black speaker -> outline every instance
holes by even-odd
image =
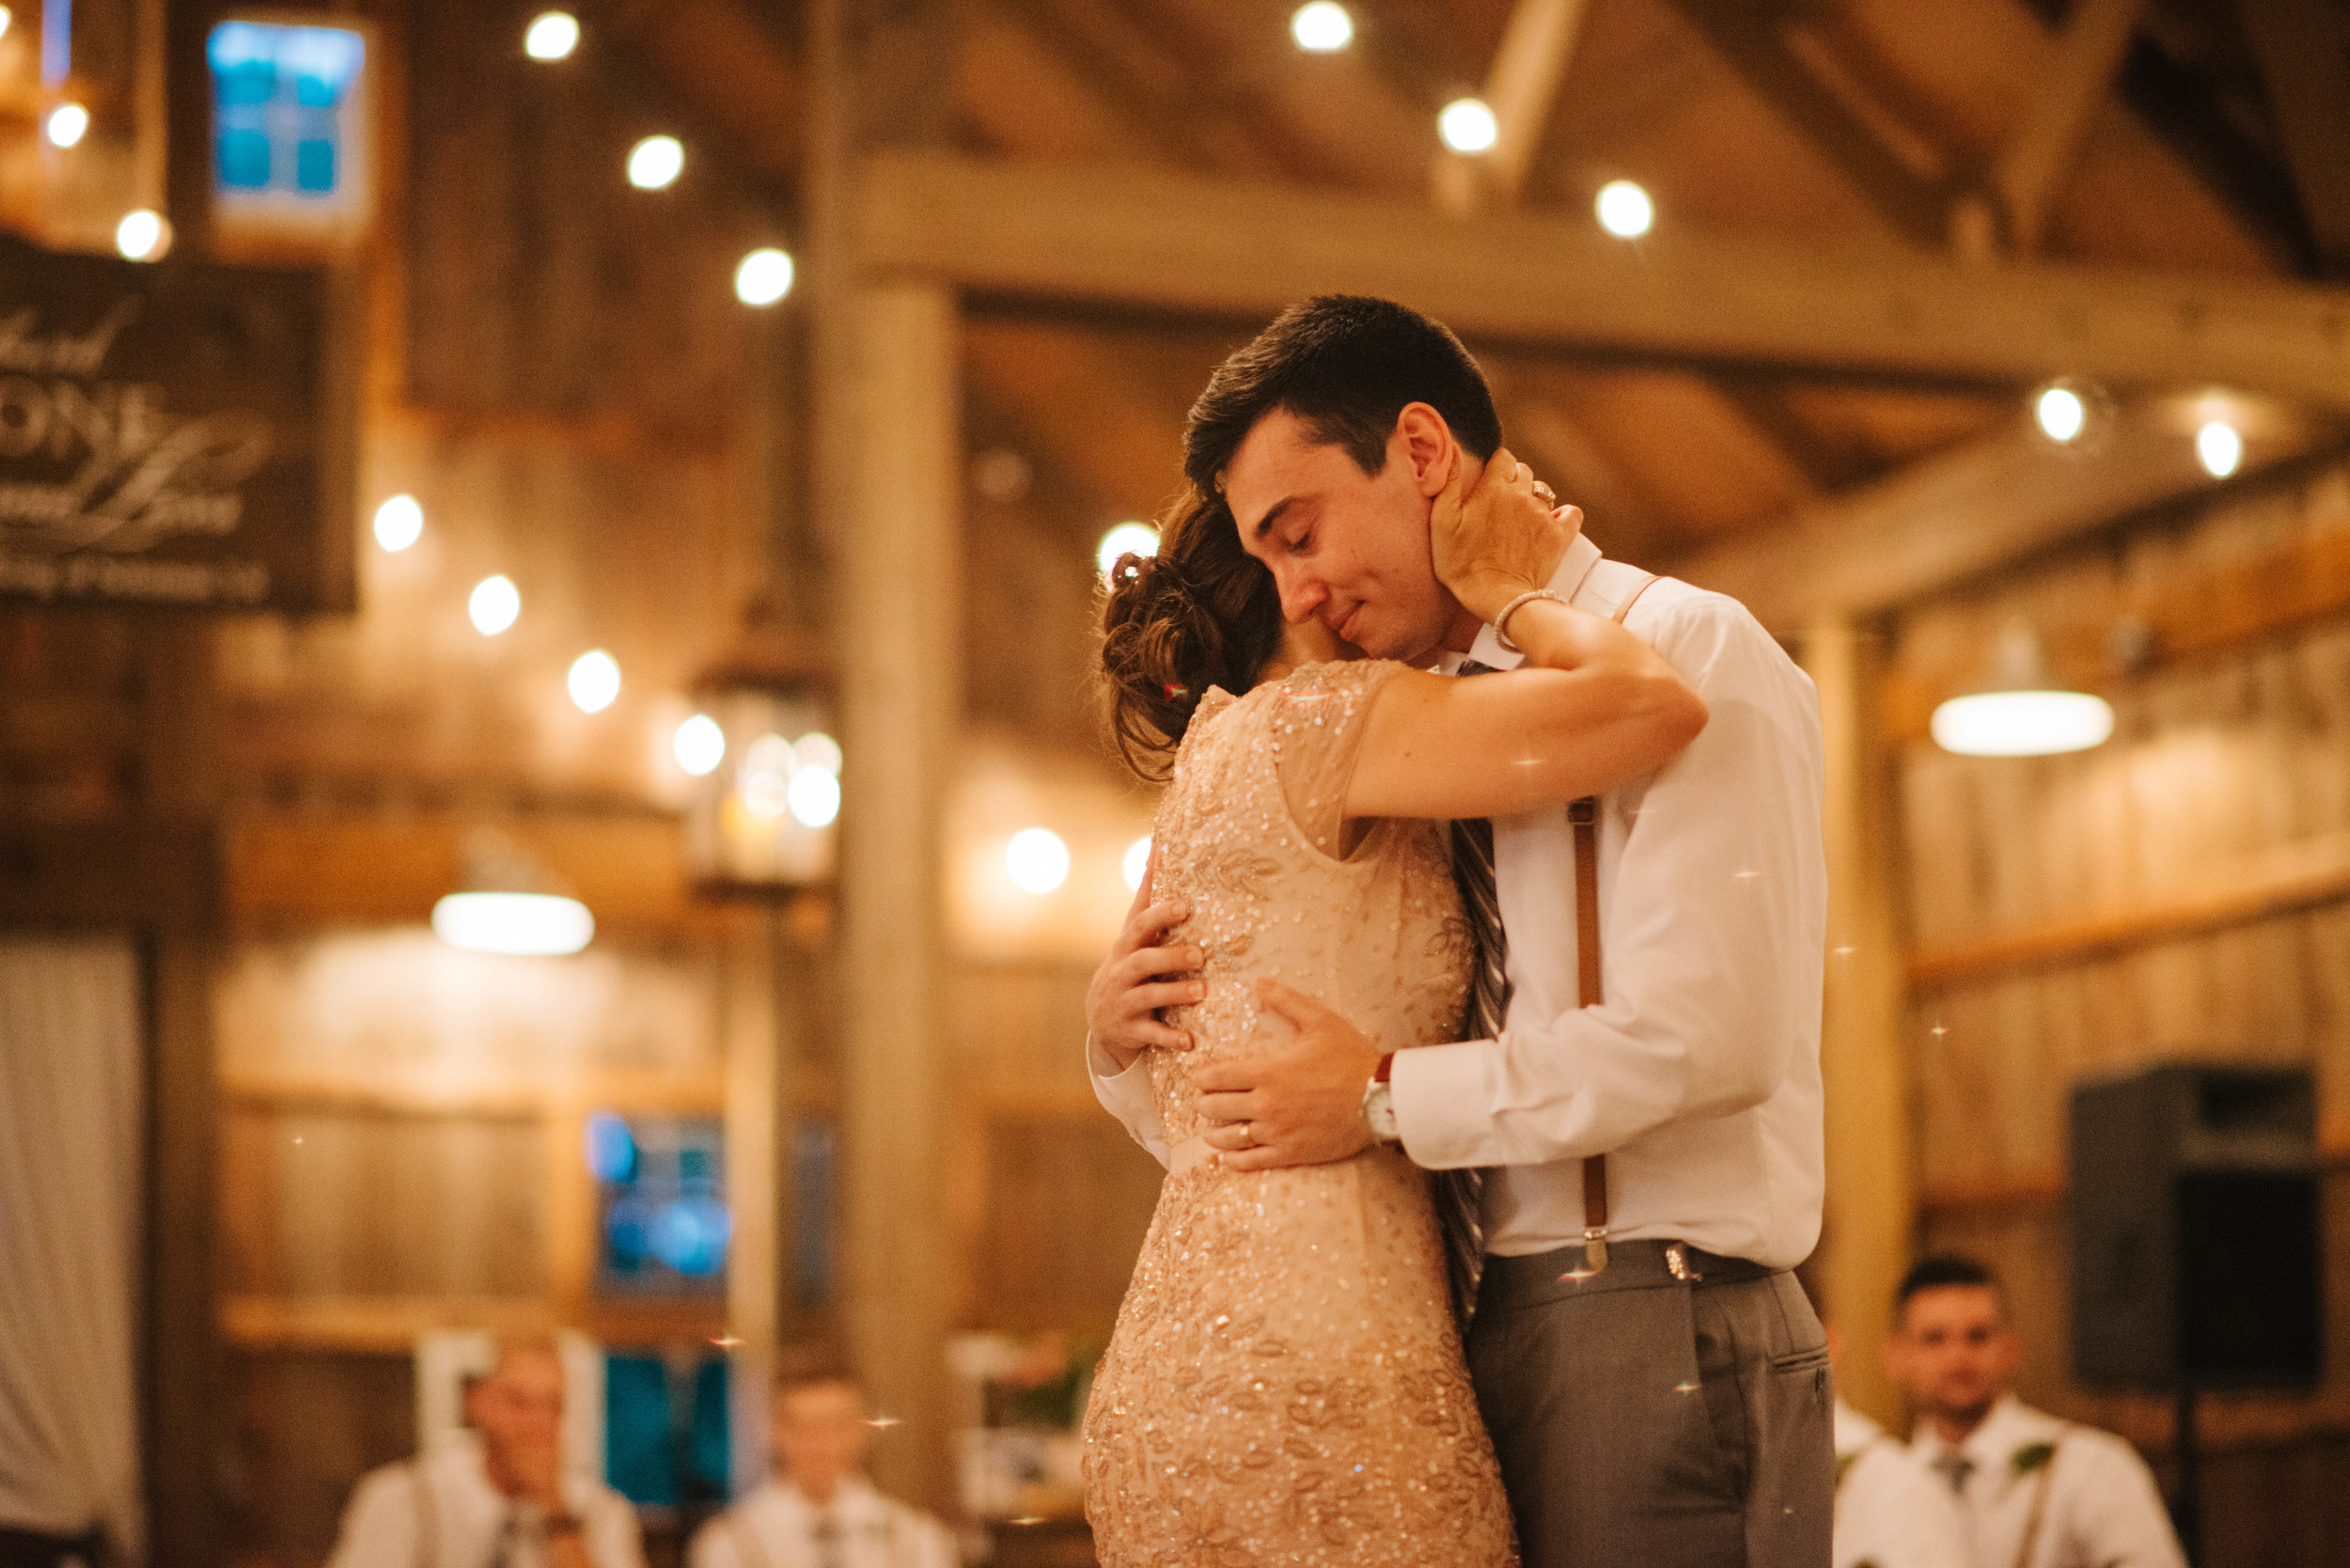
[[[2172,1062],[2074,1088],[2070,1111],[2074,1365],[2082,1384],[2110,1389],[2311,1388],[2321,1378],[2321,1227],[2314,1083],[2309,1070]]]

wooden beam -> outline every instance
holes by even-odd
[[[1589,0],[1517,0],[1484,85],[1483,101],[1495,115],[1498,134],[1494,146],[1477,158],[1447,153],[1431,167],[1439,208],[1463,216],[1487,203],[1513,207],[1520,196],[1589,7]]]
[[[1803,665],[1817,685],[1825,746],[1823,836],[1828,871],[1829,902],[1821,1050],[1826,1162],[1823,1283],[1827,1311],[1850,1345],[1876,1345],[1890,1333],[1893,1294],[1914,1252],[1916,1219],[1907,1058],[1903,1038],[1904,990],[1895,907],[1889,776],[1876,727],[1879,638],[1846,615],[1830,609],[1814,618],[1803,639]],[[1856,1406],[1888,1422],[1901,1415],[1901,1401],[1877,1357],[1854,1355],[1840,1369],[1840,1389]]]
[[[2005,209],[2010,244],[2016,255],[2036,252],[2053,202],[2076,164],[2097,113],[2106,102],[2147,0],[2080,0],[2057,40],[2055,57],[2023,121],[2002,151],[1991,177]]]
[[[1941,181],[1925,178],[1896,153],[1870,125],[1824,86],[1790,45],[1781,7],[1747,0],[1673,0],[1673,8],[1709,40],[1731,69],[1762,102],[1807,136],[1879,212],[1898,234],[1937,247],[1945,235],[1947,197]]]
[[[2350,407],[2350,290],[2039,265],[1988,273],[1925,257],[1821,252],[1683,233],[1650,235],[1636,251],[1577,219],[1511,213],[1453,222],[1403,203],[1238,182],[1155,169],[1081,170],[898,149],[865,162],[854,196],[856,256],[868,274],[920,276],[979,290],[1261,319],[1312,292],[1345,290],[1400,298],[1474,336],[1700,360],[2021,383],[2063,373],[2120,384],[2219,384]]]
[[[2167,897],[2137,900],[2124,906],[1985,937],[1919,949],[1911,954],[1907,967],[1912,985],[1939,987],[1973,983],[2000,974],[2074,963],[2262,919],[2350,898],[2350,832],[2334,832],[2220,865],[2194,890]]]
[[[2336,271],[2350,271],[2350,28],[2345,28],[2340,8],[2324,0],[2239,0],[2238,10],[2266,86],[2271,117],[2296,185],[2301,212],[2323,259]]]
[[[606,1342],[628,1344],[702,1340],[724,1329],[725,1316],[721,1303],[666,1304],[588,1303],[578,1313],[566,1312],[540,1296],[285,1296],[240,1295],[222,1298],[217,1313],[221,1339],[240,1349],[331,1351],[384,1355],[408,1355],[421,1334],[441,1330],[484,1330],[501,1333],[532,1333],[574,1327]]]
[[[2050,443],[2024,423],[1919,463],[1880,483],[1822,502],[1793,518],[1668,565],[1674,574],[1737,598],[1773,629],[1794,630],[1820,605],[1863,610],[1887,607],[1988,571],[2137,510],[2209,486],[2187,436],[2169,419],[2139,411],[2120,416],[2095,447],[2082,451]],[[2282,430],[2264,442],[2259,463],[2276,462],[2310,445],[2308,436]]]

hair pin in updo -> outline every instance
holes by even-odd
[[[1189,686],[1178,683],[1168,682],[1163,684],[1163,694],[1169,702],[1179,702],[1189,698],[1192,695]]]

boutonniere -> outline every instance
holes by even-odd
[[[2011,1467],[2013,1475],[2019,1479],[2046,1465],[2056,1450],[2052,1442],[2043,1441],[2026,1445],[2018,1449],[2012,1457]]]

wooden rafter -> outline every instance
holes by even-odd
[[[2301,211],[2322,257],[2335,272],[2350,272],[2350,34],[2339,7],[2317,0],[2241,0],[2238,9],[2265,82],[2272,117],[2299,194]]]
[[[872,271],[931,274],[979,291],[1136,305],[1214,316],[1262,317],[1315,291],[1357,291],[1404,299],[1467,334],[1693,360],[1888,372],[1932,380],[2025,383],[2057,373],[2116,384],[2220,384],[2329,405],[2350,405],[2350,290],[2053,266],[1971,270],[1931,258],[1826,253],[1687,234],[1652,235],[1636,252],[1574,219],[1509,213],[1451,222],[1410,205],[1139,169],[1040,168],[914,149],[876,153],[859,171],[855,224],[858,262]]]
[[[2018,254],[2036,251],[2055,198],[2076,163],[2096,114],[2105,102],[2148,0],[2082,0],[2059,36],[2051,67],[2025,118],[1998,161],[1992,179],[2005,210],[2010,243]]]
[[[1479,159],[1447,156],[1434,165],[1435,194],[1440,207],[1465,213],[1488,201],[1508,207],[1516,203],[1543,137],[1557,89],[1570,60],[1590,0],[1517,0],[1483,88],[1483,100],[1495,115],[1498,134],[1493,147]]]

